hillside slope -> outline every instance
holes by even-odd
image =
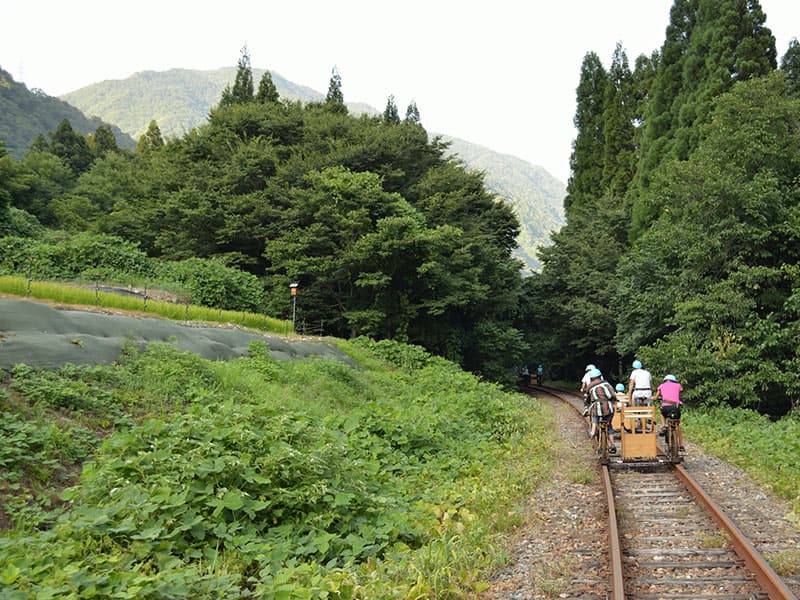
[[[37,89],[29,90],[23,83],[15,82],[9,73],[0,68],[0,138],[5,144],[10,155],[18,159],[22,158],[30,145],[39,134],[45,134],[55,131],[59,123],[64,119],[68,119],[72,128],[85,134],[94,133],[98,127],[111,122],[96,117],[88,118],[78,109],[64,101],[47,95]],[[112,124],[112,130],[115,136],[118,146],[129,149],[135,147],[135,141],[128,135]]]
[[[78,108],[86,114],[97,115],[116,124],[136,140],[145,133],[151,120],[155,119],[164,138],[180,136],[205,122],[211,108],[218,104],[223,89],[235,80],[237,67],[226,67],[208,71],[181,69],[177,68],[162,72],[146,71],[139,72],[123,80],[107,80],[99,82],[61,96],[63,100]],[[324,100],[324,95],[308,87],[293,83],[275,72],[270,74],[282,99],[307,102]],[[347,104],[354,113],[375,111],[371,107],[362,104]],[[253,69],[253,76],[257,85],[264,73],[264,69]]]
[[[519,247],[515,253],[530,269],[538,270],[540,265],[535,253],[537,248],[548,241],[552,232],[558,230],[564,223],[563,201],[566,191],[565,185],[542,168],[512,155],[498,153],[487,148],[449,136],[442,137],[450,143],[450,150],[459,156],[468,168],[483,172],[486,188],[512,205],[521,224],[521,232],[517,239]]]
[[[66,94],[61,98],[88,114],[96,115],[119,126],[136,139],[145,132],[150,121],[155,119],[164,137],[179,136],[204,123],[211,108],[218,103],[222,90],[235,80],[236,67],[229,67],[210,71],[175,69],[163,72],[148,71],[137,73],[124,80],[106,80]],[[488,189],[512,205],[522,225],[517,256],[523,260],[527,269],[539,269],[535,254],[538,246],[549,243],[549,234],[564,223],[563,209],[564,185],[543,169],[516,157],[499,153],[443,133],[443,138],[451,142],[451,150],[459,155],[468,168],[484,172]],[[275,72],[270,72],[281,98],[306,102],[323,100],[324,95],[308,87],[293,83]],[[378,110],[366,104],[348,103],[351,113],[377,114]],[[264,69],[253,69],[254,80],[258,82],[264,73]]]

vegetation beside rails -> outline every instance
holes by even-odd
[[[776,494],[792,503],[793,511],[789,518],[800,523],[800,416],[792,414],[775,421],[752,410],[726,407],[712,407],[686,411],[683,422],[684,431],[691,440],[710,452],[745,470],[751,477],[773,490]]]
[[[362,339],[336,342],[361,365],[357,370],[335,360],[273,361],[264,343],[253,343],[250,357],[227,362],[212,362],[156,343],[143,353],[130,348],[118,364],[44,371],[18,365],[5,378],[0,393],[0,480],[6,481],[0,493],[0,584],[5,598],[91,597],[144,598],[474,598],[502,556],[503,537],[519,520],[516,503],[547,477],[551,460],[545,411],[523,395],[507,393],[416,347]]]
[[[55,282],[29,281],[23,277],[11,276],[0,276],[0,292],[24,298],[28,297],[72,305],[98,306],[99,307],[146,313],[171,320],[228,323],[261,331],[279,334],[288,334],[292,329],[291,323],[280,319],[243,311],[234,311],[187,304],[181,304],[149,299],[145,303],[142,297],[125,295]]]

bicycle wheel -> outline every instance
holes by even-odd
[[[679,450],[677,426],[674,421],[670,421],[668,440],[668,454],[671,462],[677,462],[679,458]]]
[[[599,428],[598,440],[601,463],[605,464],[608,460],[608,426],[605,422],[598,423]]]

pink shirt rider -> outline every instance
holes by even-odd
[[[683,389],[680,383],[667,380],[661,383],[657,389],[657,391],[660,395],[662,399],[662,403],[679,405],[683,403],[680,398],[680,394]]]

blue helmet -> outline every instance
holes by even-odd
[[[596,368],[592,368],[588,373],[589,378],[592,379],[599,378],[603,375],[602,374],[600,370]]]
[[[670,374],[669,374],[664,377],[664,381],[678,382],[676,381],[678,381],[676,377],[674,375]]]
[[[619,392],[623,392],[625,391],[625,387],[622,383],[618,383],[615,387],[616,391]]]
[[[596,369],[596,366],[593,364],[587,364],[585,368],[585,372],[588,372],[594,369]]]
[[[643,366],[641,362],[642,361],[636,360],[635,359],[632,365],[634,369],[641,369]]]

